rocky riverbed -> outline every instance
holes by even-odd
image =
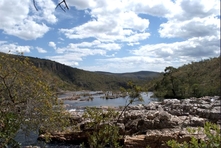
[[[221,123],[221,113],[220,115],[221,107],[221,101],[219,96],[215,96],[211,97],[207,96],[206,97],[196,98],[192,98],[180,100],[174,99],[166,99],[160,102],[152,102],[148,104],[144,104],[134,105],[129,106],[126,111],[120,119],[117,124],[120,128],[120,134],[126,135],[123,140],[125,148],[144,148],[148,145],[152,148],[163,148],[167,147],[163,144],[168,140],[175,139],[179,141],[189,141],[191,136],[195,136],[190,134],[187,130],[188,127],[196,128],[199,127],[203,127],[204,123],[208,121],[219,124]],[[81,128],[81,130],[77,132],[73,131],[66,133],[52,133],[52,140],[55,141],[76,143],[80,143],[86,141],[87,139],[86,133],[84,128]],[[84,112],[72,111],[72,120],[78,123],[80,127],[84,127],[85,121],[82,117],[83,113]],[[201,139],[205,138],[205,134],[199,132],[196,136]],[[121,112],[122,108],[114,108],[116,111]],[[40,139],[44,137],[44,135],[40,135]],[[103,107],[104,111],[107,107]]]

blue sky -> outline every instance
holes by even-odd
[[[1,0],[0,5],[0,52],[4,52],[14,54],[21,52],[28,56],[48,59],[81,69],[92,71],[104,71],[117,73],[141,71],[141,70],[162,72],[168,66],[178,67],[184,64],[212,57],[220,56],[220,0],[125,0],[66,0],[70,9],[65,12],[59,8],[55,9],[56,5],[61,1],[51,0],[36,0],[36,4],[39,10],[37,12],[31,0]]]

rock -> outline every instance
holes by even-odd
[[[166,142],[173,139],[178,141],[179,142],[187,141],[187,142],[191,140],[191,138],[192,134],[189,133],[187,129],[188,128],[183,128],[182,130],[178,128],[165,128],[167,129],[157,130],[148,130],[146,133],[146,134],[131,136],[126,136],[125,139],[124,144],[124,148],[133,148],[137,147],[141,148],[145,148],[148,146],[152,148],[169,148],[165,145],[165,141]],[[205,139],[205,137],[203,133],[201,132],[199,132],[197,136],[196,134],[196,138],[203,139]],[[196,127],[195,130],[197,129]]]
[[[114,121],[108,124],[115,124],[119,127],[119,131],[121,135],[127,134],[124,140],[125,144],[124,148],[125,147],[131,148],[137,147],[142,148],[142,147],[146,148],[146,146],[164,148],[163,143],[168,140],[175,139],[179,141],[189,141],[191,136],[187,131],[187,127],[197,128],[198,126],[201,127],[204,125],[206,121],[209,121],[217,123],[221,123],[221,116],[220,112],[221,108],[220,101],[221,101],[219,96],[211,97],[206,96],[201,98],[192,98],[180,100],[174,99],[166,99],[161,102],[151,102],[146,105],[137,105],[129,106],[118,122]],[[77,122],[80,127],[81,131],[65,133],[56,133],[52,134],[52,139],[56,141],[76,141],[81,142],[87,140],[86,130],[88,133],[88,130],[93,131],[93,129],[85,129],[85,122],[92,122],[88,120],[83,120],[82,116],[83,112],[77,112],[77,110],[72,110],[71,114],[73,123]],[[123,108],[113,108],[120,113]],[[205,138],[201,132],[198,138]],[[99,107],[104,110],[107,110],[107,107]]]
[[[203,127],[206,121],[206,119],[197,117],[193,117],[191,118],[190,119],[190,125],[189,126],[197,127],[200,126],[198,127]]]
[[[157,110],[158,108],[159,105],[160,107],[160,102],[151,102],[147,105],[143,107],[147,110]]]
[[[41,148],[38,146],[26,146],[23,148]]]
[[[140,135],[136,136],[126,136],[124,140],[124,148],[136,148],[134,147],[141,148],[146,148],[146,144],[148,144],[144,142],[146,142],[145,139],[145,135]]]
[[[145,118],[148,119],[152,120],[158,116],[159,116],[159,111],[153,111],[151,110],[145,113],[147,114],[143,115],[147,117]]]
[[[176,104],[180,104],[180,100],[176,99],[164,99],[162,102],[163,105],[167,105]]]
[[[171,115],[169,113],[165,111],[161,111],[160,113],[159,111],[159,119],[163,121],[164,120],[165,121],[169,121],[171,119]]]
[[[120,135],[124,135],[125,133],[125,125],[122,123],[117,123],[117,125],[119,128],[119,133]]]
[[[136,120],[132,120],[126,123],[125,126],[125,132],[127,135],[131,135],[131,134],[139,132],[138,131],[138,127],[137,129],[138,121],[139,123],[140,119],[134,119]]]

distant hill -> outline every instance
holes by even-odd
[[[124,73],[112,73],[108,72],[96,71],[96,73],[103,74],[111,76],[111,75],[114,76],[112,75],[123,77],[132,78],[141,79],[139,80],[144,79],[151,79],[156,77],[159,76],[159,72],[147,71],[130,72]]]
[[[186,64],[178,68],[170,67],[166,67],[163,75],[148,83],[150,89],[152,89],[157,97],[170,98],[181,98],[196,97],[207,96],[220,95],[220,89],[221,91],[220,84],[221,80],[220,79],[220,67],[221,69],[220,61],[220,57],[217,57],[213,58],[207,59],[197,62],[192,62],[188,64]]]
[[[105,72],[93,72],[87,71],[80,69],[71,67],[57,62],[46,59],[35,58],[33,57],[28,57],[33,64],[37,67],[42,69],[45,73],[55,80],[57,85],[60,89],[77,90],[83,90],[81,89],[90,90],[119,90],[120,87],[126,87],[127,82],[131,81],[135,83],[135,84],[144,85],[149,81],[158,76],[159,76],[159,73],[155,72],[151,72],[145,71],[130,73],[125,73],[117,74]],[[16,58],[25,58],[25,56],[22,56],[10,55]]]

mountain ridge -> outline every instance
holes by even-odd
[[[122,87],[127,87],[127,82],[131,81],[135,83],[135,84],[144,85],[149,81],[158,76],[159,76],[160,73],[156,72],[145,72],[123,73],[117,74],[106,72],[94,72],[88,71],[81,69],[76,68],[47,59],[43,59],[34,57],[14,55],[8,55],[14,57],[23,59],[27,57],[37,68],[40,68],[51,77],[52,77],[58,81],[58,87],[64,89],[79,90],[83,89],[90,90],[119,90],[121,86]],[[3,54],[5,53],[0,53]]]

